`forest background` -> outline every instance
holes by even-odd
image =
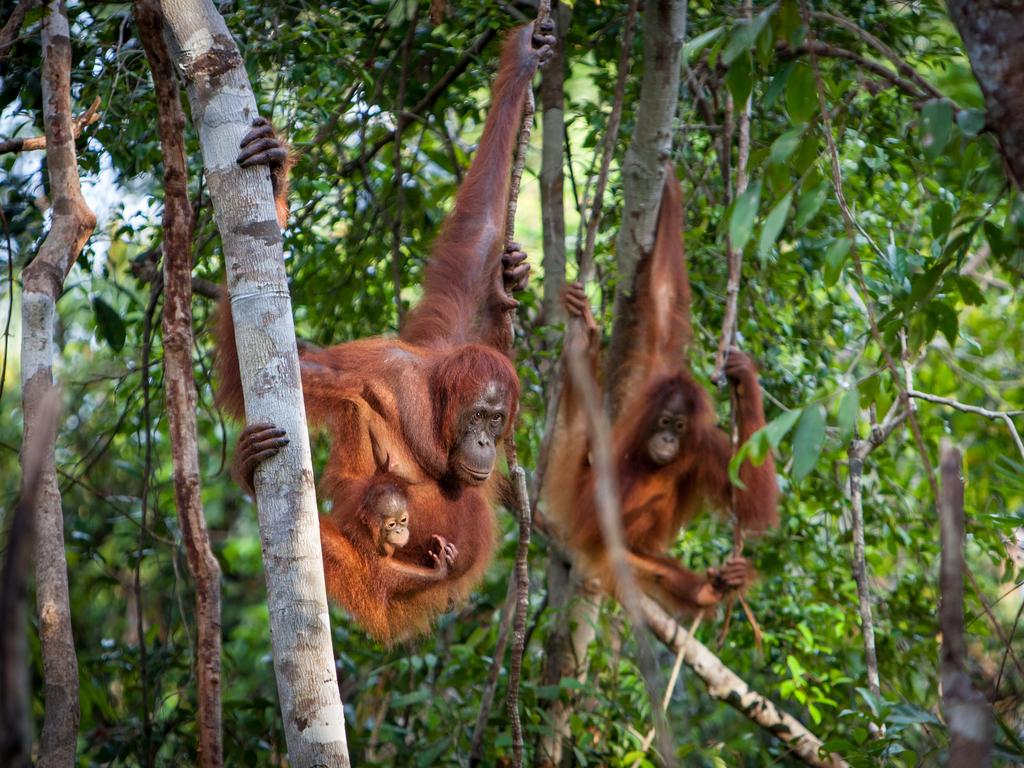
[[[672,156],[686,200],[686,248],[694,294],[697,375],[708,383],[723,319],[730,245],[746,254],[739,300],[738,343],[759,361],[770,426],[757,449],[777,451],[783,526],[747,548],[761,576],[747,597],[762,637],[738,609],[721,641],[722,616],[702,622],[696,634],[753,688],[785,707],[853,765],[931,765],[949,746],[939,698],[939,530],[934,483],[943,438],[963,449],[967,520],[967,669],[997,715],[997,761],[1024,761],[1024,641],[1021,637],[1024,449],[1010,414],[1024,402],[1024,310],[1016,295],[1024,263],[1024,209],[961,41],[944,3],[828,2],[808,9],[788,0],[744,12],[740,4],[689,2]],[[195,608],[174,497],[163,387],[160,281],[162,163],[153,86],[128,3],[70,3],[72,112],[82,118],[78,160],[85,196],[99,222],[68,276],[58,307],[59,385],[64,406],[56,444],[81,711],[78,765],[179,765],[196,761]],[[285,250],[298,336],[321,346],[392,330],[416,297],[428,246],[467,166],[484,120],[500,31],[533,18],[535,8],[508,3],[350,2],[341,5],[236,1],[219,6],[242,52],[259,105],[297,149]],[[535,264],[534,281],[519,310],[518,365],[524,386],[518,433],[520,461],[531,472],[536,463],[564,319],[557,298],[577,252],[609,122],[628,12],[624,2],[580,3],[558,9],[563,57],[547,67],[566,73],[553,101],[541,94],[517,215],[517,237]],[[333,611],[331,629],[354,764],[465,765],[496,645],[518,537],[515,516],[501,511],[502,544],[486,583],[426,639],[385,650]],[[271,660],[266,594],[255,510],[226,471],[238,428],[213,405],[211,317],[224,266],[195,134],[188,124],[189,193],[195,207],[193,303],[202,502],[222,576],[224,751],[228,765],[281,765],[285,749]],[[539,534],[530,549],[531,597],[519,698],[530,759],[553,728],[553,701],[569,705],[569,759],[585,766],[660,760],[640,746],[653,718],[638,659],[636,630],[612,601],[602,603],[583,676],[548,677],[544,661],[569,612],[557,554]],[[7,522],[20,491],[20,272],[37,252],[49,221],[46,154],[5,140],[43,135],[39,7],[6,2],[0,20],[29,7],[0,65],[0,203],[3,213],[3,363],[0,372],[0,517]],[[666,711],[682,765],[787,765],[785,746],[716,700],[685,666]],[[642,12],[628,57],[630,70],[595,250],[596,278],[589,291],[601,320],[612,328],[616,245],[623,205],[621,164],[635,127],[644,61]],[[866,584],[877,646],[877,691],[869,681],[855,571],[849,455],[911,392],[921,444],[902,422],[864,456],[862,477]],[[718,565],[733,548],[729,523],[706,515],[680,537],[676,554],[695,569]],[[497,765],[513,751],[503,700],[509,678],[503,668],[480,757]],[[741,104],[750,102],[748,188],[737,190]],[[32,639],[35,730],[44,717],[41,649]],[[676,654],[658,647],[659,684],[665,686]],[[728,396],[717,398],[726,423]]]

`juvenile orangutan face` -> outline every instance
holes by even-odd
[[[685,396],[679,392],[673,392],[663,403],[659,409],[653,430],[647,442],[647,452],[652,462],[659,466],[663,466],[673,461],[679,454],[682,440],[687,424]]]
[[[388,487],[375,495],[369,502],[365,522],[369,526],[379,552],[388,556],[408,543],[409,537],[407,502],[404,494],[397,488]]]
[[[465,409],[461,418],[459,435],[450,460],[450,466],[459,480],[469,485],[479,485],[487,480],[494,468],[497,453],[496,446],[505,429],[509,414],[508,391],[497,382],[489,382],[478,395]]]

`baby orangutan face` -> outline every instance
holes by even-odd
[[[671,462],[679,455],[682,437],[687,425],[685,402],[684,394],[674,391],[666,400],[659,411],[655,422],[653,431],[647,443],[647,451],[652,462],[659,466],[663,466]]]
[[[409,540],[407,500],[404,493],[397,486],[385,485],[375,489],[365,501],[363,516],[363,521],[368,527],[379,554],[389,557],[397,550],[403,548]]]

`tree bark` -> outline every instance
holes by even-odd
[[[1024,0],[949,0],[948,6],[951,19],[959,31],[976,78],[985,97],[987,112],[987,124],[998,136],[1010,177],[1019,189],[1024,181],[1024,112],[1020,109],[1024,101]]]
[[[0,578],[0,616],[5,617],[0,632],[0,765],[10,768],[27,768],[31,767],[32,707],[30,676],[32,663],[28,645],[28,598],[32,551],[35,544],[37,505],[40,477],[47,452],[54,443],[60,404],[58,392],[52,389],[37,412],[39,421],[31,442],[23,446],[23,492],[11,515]]]
[[[666,161],[671,155],[673,133],[672,129],[678,103],[681,55],[686,25],[686,0],[646,0],[644,11],[644,69],[633,137],[623,163],[623,208],[621,224],[616,244],[618,275],[615,299],[615,319],[606,366],[606,397],[610,397],[613,414],[617,409],[617,374],[632,339],[634,288],[636,268],[640,259],[652,249]]]
[[[773,702],[753,690],[705,646],[681,627],[652,599],[643,597],[643,609],[647,625],[664,644],[676,653],[683,652],[685,662],[706,685],[711,696],[726,703],[786,744],[791,753],[807,765],[822,768],[845,768],[848,764],[838,755],[821,756],[822,742],[795,718],[777,707]]]
[[[63,0],[52,0],[45,9],[42,30],[43,69],[42,92],[53,223],[35,259],[23,270],[22,325],[22,396],[24,419],[23,445],[31,445],[40,427],[43,403],[54,389],[53,375],[55,306],[69,270],[95,227],[96,218],[82,197],[72,125],[70,87],[71,47],[66,9]],[[79,721],[78,670],[71,624],[61,496],[56,477],[53,439],[49,439],[42,453],[37,490],[36,593],[45,686],[44,718],[37,764],[43,768],[74,765]]]
[[[186,81],[193,119],[199,135],[207,180],[224,251],[248,423],[274,422],[292,436],[289,446],[256,469],[255,484],[268,598],[275,670],[290,763],[297,768],[349,765],[344,719],[333,658],[311,460],[291,306],[284,267],[281,235],[275,212],[269,172],[265,167],[241,169],[236,162],[240,141],[259,113],[240,54],[222,18],[210,0],[164,0],[162,5],[174,57]]]
[[[947,764],[953,768],[986,768],[991,765],[994,728],[991,707],[982,694],[974,688],[965,669],[966,646],[964,636],[963,596],[964,562],[963,548],[965,533],[963,480],[961,475],[962,461],[960,451],[947,440],[943,440],[941,451],[941,496],[938,501],[941,531],[940,592],[939,620],[942,640],[941,665],[942,703],[950,734],[950,750]]]
[[[163,250],[164,311],[163,318],[164,376],[171,447],[175,500],[190,572],[196,584],[196,620],[198,628],[196,664],[198,711],[198,764],[204,768],[217,768],[223,765],[221,716],[221,630],[220,569],[210,544],[201,500],[196,415],[196,395],[191,356],[193,341],[191,298],[193,214],[187,193],[188,173],[184,143],[185,118],[170,56],[163,35],[163,19],[157,0],[135,0],[133,7],[139,32],[151,69],[158,108],[158,123],[164,166]]]
[[[566,317],[561,298],[566,276],[565,218],[564,207],[564,85],[566,66],[564,46],[573,8],[553,0],[551,15],[556,24],[557,41],[552,59],[546,64],[541,76],[540,93],[542,116],[542,154],[540,176],[541,207],[543,242],[543,317],[546,324],[564,323]]]

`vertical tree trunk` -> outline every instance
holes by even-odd
[[[216,219],[224,249],[247,418],[248,422],[274,422],[292,437],[288,447],[256,469],[255,481],[270,617],[275,671],[290,762],[295,768],[349,766],[344,721],[332,651],[312,468],[291,306],[284,267],[281,234],[276,218],[268,169],[241,169],[236,162],[240,141],[257,115],[257,107],[240,55],[223,20],[210,0],[164,0],[162,6],[173,52],[185,80],[201,148]]]
[[[646,0],[644,10],[644,69],[633,137],[623,163],[623,209],[620,230],[616,242],[618,274],[615,301],[615,319],[606,366],[607,395],[612,398],[613,413],[617,408],[617,373],[630,343],[633,320],[633,299],[636,268],[640,258],[652,249],[666,161],[671,155],[674,119],[678,103],[681,55],[686,25],[686,0]]]
[[[941,666],[942,703],[950,734],[950,750],[947,764],[953,768],[986,768],[991,765],[994,730],[991,708],[983,695],[973,687],[965,668],[966,645],[964,635],[963,595],[964,563],[963,545],[965,535],[963,479],[961,475],[962,461],[960,451],[945,439],[941,451],[941,496],[938,500],[941,531],[940,592]]]
[[[555,21],[558,41],[554,49],[554,54],[542,72],[540,88],[542,115],[542,155],[540,175],[544,281],[543,286],[543,317],[546,324],[565,322],[565,314],[561,298],[566,276],[565,222],[563,189],[564,175],[564,85],[566,62],[564,46],[573,8],[552,0],[551,18]]]
[[[993,129],[998,137],[1011,178],[1019,189],[1024,182],[1024,111],[1020,108],[1024,101],[1024,78],[1020,77],[1024,69],[1024,0],[950,0],[948,4],[950,16],[961,35],[973,70],[986,100],[988,126]]]
[[[83,198],[78,174],[70,100],[71,45],[65,3],[53,0],[46,7],[42,29],[43,72],[42,91],[53,224],[35,259],[23,271],[22,326],[22,390],[24,421],[23,444],[31,444],[40,425],[42,403],[55,388],[53,378],[55,306],[67,274],[97,222]],[[61,497],[56,478],[53,440],[48,440],[42,455],[37,492],[36,592],[45,686],[44,705],[45,711],[38,762],[41,767],[74,766],[79,716],[77,663],[71,625]]]
[[[190,571],[196,583],[198,714],[198,744],[199,766],[213,768],[223,765],[221,715],[221,638],[220,567],[212,552],[201,501],[196,416],[196,395],[191,356],[193,340],[191,301],[191,287],[193,218],[187,190],[188,174],[184,144],[185,119],[171,60],[163,34],[163,20],[157,0],[135,0],[133,8],[139,32],[151,68],[158,109],[158,124],[164,165],[163,272],[165,304],[163,314],[163,340],[168,423],[171,443],[175,500]]]

